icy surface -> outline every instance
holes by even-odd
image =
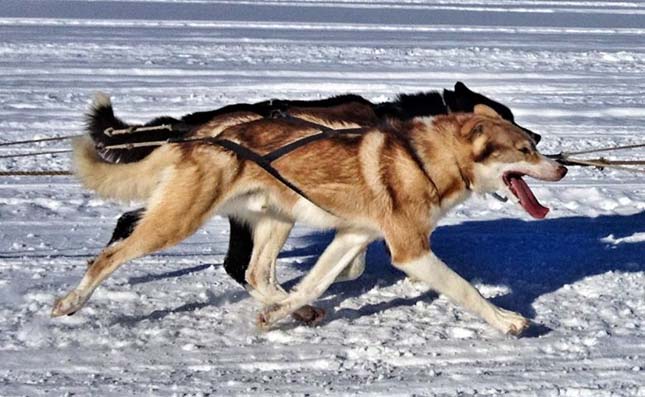
[[[257,332],[253,322],[259,306],[225,274],[221,265],[228,238],[227,221],[217,217],[189,240],[172,249],[125,265],[97,291],[86,308],[71,318],[49,319],[52,300],[78,282],[88,260],[108,239],[121,207],[95,199],[71,178],[0,178],[0,395],[156,395],[307,394],[599,396],[645,395],[645,179],[639,174],[572,168],[562,184],[531,183],[541,201],[553,208],[546,221],[531,221],[518,207],[483,198],[474,199],[449,214],[431,240],[436,253],[501,306],[519,311],[537,323],[523,339],[508,338],[391,269],[381,244],[370,246],[366,275],[352,284],[336,284],[318,303],[329,311],[326,323],[313,329],[287,322],[274,332]],[[174,115],[274,97],[313,98],[354,91],[378,102],[399,93],[450,87],[458,80],[511,106],[520,123],[544,135],[542,150],[549,153],[618,144],[642,143],[645,137],[645,3],[633,1],[462,0],[138,1],[39,1],[3,0],[0,5],[0,141],[81,133],[83,113],[94,91],[110,92],[119,116],[138,122],[162,114]],[[307,270],[332,236],[297,227],[280,258],[280,277],[289,288]],[[53,156],[0,159],[0,170],[69,169],[67,156]],[[67,149],[67,141],[26,148],[0,147],[0,155],[27,152],[38,148]]]

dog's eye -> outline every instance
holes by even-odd
[[[529,155],[531,152],[530,148],[526,147],[522,147],[520,148],[519,149],[519,150],[522,154],[527,155]]]

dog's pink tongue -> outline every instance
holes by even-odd
[[[509,179],[511,184],[518,196],[522,207],[532,216],[537,219],[541,219],[545,217],[549,211],[549,209],[541,205],[524,180],[521,177],[513,176]]]

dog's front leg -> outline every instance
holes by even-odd
[[[519,335],[528,327],[529,321],[519,314],[499,308],[484,298],[471,284],[449,268],[444,262],[428,250],[416,258],[408,261],[400,262],[395,262],[395,266],[414,278],[425,282],[434,290],[444,295],[454,302],[462,306],[467,310],[481,317],[490,324],[504,333]]]
[[[333,240],[310,271],[286,298],[278,304],[265,308],[258,317],[258,326],[262,328],[269,328],[271,325],[322,295],[341,272],[373,238],[369,234],[365,233],[346,231],[339,231]]]

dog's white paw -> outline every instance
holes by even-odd
[[[57,317],[70,314],[69,315],[73,314],[77,311],[83,306],[87,299],[76,291],[72,291],[62,298],[57,299],[54,304],[51,314],[52,317]]]
[[[530,325],[530,321],[518,313],[498,308],[496,312],[495,321],[495,326],[501,331],[506,334],[517,336],[521,335]]]

